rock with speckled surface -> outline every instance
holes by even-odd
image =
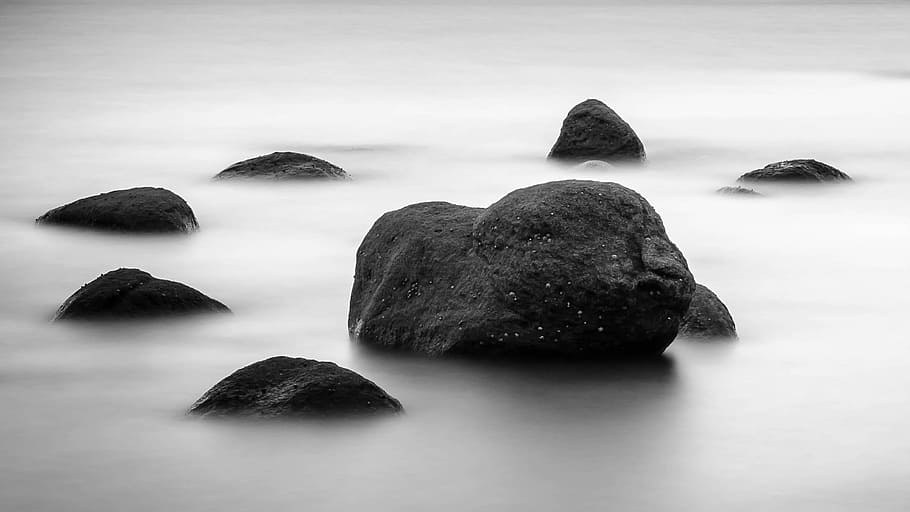
[[[166,189],[149,187],[139,187],[114,191],[84,198],[51,210],[36,219],[36,223],[88,228],[98,230],[140,233],[188,233],[198,229],[198,223],[193,211],[183,198]]]
[[[117,320],[175,316],[203,313],[229,312],[228,308],[223,304],[182,283],[155,278],[148,273],[138,269],[122,268],[104,274],[79,289],[62,304],[55,315],[55,320]]]
[[[326,161],[306,154],[291,152],[276,152],[268,155],[261,156],[235,163],[215,176],[217,180],[234,179],[293,180],[332,179],[345,179],[349,176],[343,169]]]
[[[356,373],[332,363],[292,357],[277,356],[241,368],[216,384],[190,407],[189,414],[208,417],[315,418],[350,416],[370,416],[402,412],[402,404],[375,384]]]
[[[558,355],[586,358],[659,355],[676,336],[680,320],[687,310],[695,285],[684,256],[667,236],[661,218],[641,195],[615,183],[570,180],[542,184],[514,191],[487,208],[472,208],[441,202],[419,203],[383,215],[373,226],[359,246],[349,314],[349,331],[363,343],[424,353],[433,356],[458,353],[484,355]]]

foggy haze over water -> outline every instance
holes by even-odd
[[[908,506],[910,350],[903,327],[908,306],[910,114],[910,5],[906,2],[425,2],[59,2],[0,3],[0,233],[0,277],[0,400],[5,412],[0,428],[0,510],[523,510],[903,510]],[[513,365],[377,354],[350,343],[346,324],[356,247],[383,212],[428,199],[485,207],[516,188],[561,179],[611,180],[640,192],[654,206],[698,281],[712,288],[732,310],[741,340],[713,345],[676,340],[656,363]],[[334,361],[375,381],[406,405],[406,416],[349,425],[253,425],[205,422],[183,417],[187,407],[220,378],[249,363],[280,354]],[[113,326],[58,325],[48,322],[61,302],[86,281],[117,267],[133,267],[188,284],[232,307],[233,316]],[[134,186],[165,186],[189,201],[202,228],[190,237],[130,237],[34,226],[35,216],[78,197]],[[588,97],[603,99],[634,127],[649,152],[645,168],[596,169],[555,166],[544,159],[569,108]],[[355,178],[348,183],[214,184],[209,178],[234,162],[274,151],[306,152],[340,165]],[[767,189],[768,197],[748,202],[717,196],[712,191],[769,162],[815,157],[853,176],[855,184],[817,189]]]

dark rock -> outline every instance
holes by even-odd
[[[216,175],[214,179],[247,178],[256,178],[276,180],[314,179],[343,179],[348,177],[347,173],[341,168],[321,159],[305,154],[290,152],[276,152],[271,154],[254,158],[236,163]]]
[[[594,99],[588,99],[571,109],[564,121],[558,138],[547,158],[572,161],[601,160],[610,163],[637,161],[643,161],[645,157],[644,146],[632,128],[615,112],[601,101]]]
[[[721,300],[709,289],[701,284],[697,284],[691,303],[680,325],[679,336],[691,338],[737,338],[735,324],[731,315]]]
[[[756,170],[743,174],[737,181],[744,182],[774,182],[797,183],[806,183],[852,181],[848,175],[833,167],[818,161],[810,159],[799,159],[778,162],[770,164],[761,169]]]
[[[719,193],[717,194],[734,196],[751,197],[762,197],[764,195],[752,189],[738,186],[728,186],[720,188],[715,192]]]
[[[40,223],[74,226],[105,230],[145,233],[190,232],[198,229],[198,223],[192,209],[181,197],[166,189],[149,187],[139,187],[130,189],[113,191],[81,199],[49,211],[35,220]]]
[[[403,411],[400,402],[389,395],[375,384],[356,373],[330,362],[278,356],[255,363],[238,370],[218,383],[208,391],[190,408],[189,413],[205,416],[288,417],[319,417],[397,413]]]
[[[213,312],[230,312],[225,305],[181,283],[158,279],[141,270],[122,268],[104,274],[81,288],[66,300],[57,311],[54,320],[100,320],[131,319]]]
[[[349,315],[349,331],[365,343],[437,355],[453,353],[492,355],[561,355],[591,358],[660,354],[675,337],[681,317],[687,309],[695,284],[682,254],[667,237],[661,219],[646,200],[633,191],[617,184],[591,181],[559,181],[516,190],[487,208],[472,208],[441,202],[415,204],[381,216],[359,247]]]

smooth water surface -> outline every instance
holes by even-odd
[[[910,161],[910,5],[905,2],[359,2],[98,2],[3,2],[0,6],[0,356],[0,509],[14,511],[312,511],[793,510],[907,510],[910,473],[910,346],[907,342]],[[723,298],[735,317],[742,340],[718,345],[679,340],[655,363],[513,365],[377,354],[350,343],[345,323],[356,248],[374,220],[385,211],[430,199],[484,207],[518,186],[571,178],[615,181],[641,192],[657,209],[696,277]],[[336,361],[371,378],[404,403],[407,415],[374,423],[257,425],[202,421],[184,416],[185,409],[215,382],[241,366],[279,354]],[[126,265],[189,284],[231,306],[234,316],[111,326],[50,324],[53,311],[73,290],[102,273]],[[54,206],[103,191],[144,185],[167,186],[193,206],[202,230],[187,237],[131,237],[35,226],[32,219]],[[638,131],[650,155],[646,168],[597,169],[554,166],[544,159],[569,108],[590,96],[607,101]],[[209,178],[233,162],[278,150],[306,151],[340,165],[355,177],[350,182],[286,184],[214,183]],[[810,189],[765,189],[766,198],[745,201],[712,193],[746,171],[789,158],[818,158],[854,176],[855,184]]]

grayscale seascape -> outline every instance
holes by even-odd
[[[901,511],[910,507],[910,344],[902,326],[910,306],[910,199],[910,3],[903,1],[533,1],[450,2],[280,1],[178,2],[0,1],[0,362],[0,509],[7,511],[595,511]],[[382,213],[427,200],[485,208],[517,188],[567,179],[611,181],[636,190],[655,208],[695,278],[721,296],[736,321],[738,341],[710,342],[677,339],[659,359],[600,362],[437,358],[375,350],[351,340],[347,323],[358,245]],[[213,422],[184,414],[199,396],[236,369],[277,354],[331,361],[371,379],[403,404],[405,414],[368,422]],[[51,322],[58,307],[85,283],[123,266],[187,284],[229,306],[234,314],[112,324]],[[192,236],[129,235],[36,225],[35,218],[53,208],[97,193],[142,186],[165,187],[188,201],[200,223]],[[648,152],[645,166],[560,165],[545,159],[570,108],[589,97],[603,100],[634,128]],[[305,152],[343,168],[351,179],[270,183],[211,180],[233,163],[278,151]],[[715,194],[744,173],[777,161],[804,158],[826,162],[854,178],[852,183],[816,187],[760,185],[761,198]]]

